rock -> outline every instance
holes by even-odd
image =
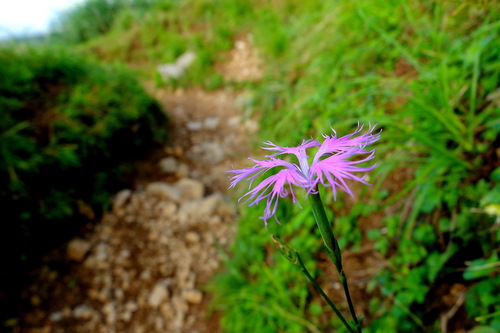
[[[74,317],[80,319],[89,319],[95,311],[93,308],[85,304],[81,304],[74,308],[72,312]]]
[[[195,53],[191,51],[187,51],[177,58],[176,63],[180,66],[186,69],[193,63],[196,57]]]
[[[185,72],[195,59],[195,53],[191,51],[187,51],[178,58],[176,59],[175,63],[170,63],[159,65],[157,69],[159,73],[164,80],[168,82],[170,78],[177,79],[184,75]]]
[[[176,172],[176,176],[181,179],[189,176],[189,171],[190,171],[189,167],[185,164],[181,163],[178,168]]]
[[[148,184],[145,191],[149,194],[156,195],[160,197],[165,200],[171,200],[175,202],[179,202],[181,195],[179,188],[175,187],[164,182],[153,182]]]
[[[187,128],[192,131],[196,131],[201,130],[203,126],[202,122],[198,121],[191,121],[186,124]]]
[[[203,295],[202,292],[196,289],[187,289],[189,290],[184,290],[183,295],[184,300],[189,303],[192,304],[199,304],[201,303],[203,299]]]
[[[185,178],[175,183],[175,187],[180,193],[179,197],[180,201],[192,200],[199,199],[203,197],[204,189],[204,184],[199,181],[193,179]]]
[[[67,254],[70,259],[76,261],[82,261],[87,254],[89,252],[91,247],[91,243],[87,241],[80,238],[75,238],[69,242],[67,248]]]
[[[163,282],[159,283],[154,286],[152,291],[148,298],[148,303],[150,307],[156,308],[164,301],[168,298],[168,294],[167,285]]]
[[[215,193],[202,199],[188,201],[181,204],[179,210],[179,216],[189,219],[206,219],[215,213],[222,202],[222,197],[219,193]]]
[[[108,246],[106,245],[107,244],[102,242],[98,244],[95,249],[95,254],[93,255],[93,259],[97,262],[107,262],[108,258]]]
[[[175,214],[177,210],[177,206],[176,204],[172,202],[166,201],[167,202],[162,202],[160,205],[160,210],[162,215],[166,217],[170,217],[174,215]]]
[[[53,322],[57,322],[62,320],[65,317],[63,313],[59,311],[58,311],[51,313],[49,316],[49,320]]]
[[[138,304],[135,302],[133,301],[129,301],[125,304],[124,309],[124,310],[121,314],[121,319],[127,322],[128,321],[130,320],[134,312],[138,310],[139,308]]]
[[[176,172],[178,168],[178,164],[177,160],[173,157],[167,157],[160,160],[159,165],[160,171],[167,174],[174,173]]]
[[[204,127],[207,129],[211,130],[215,130],[218,126],[220,122],[220,119],[216,117],[209,117],[204,120]]]
[[[117,210],[123,207],[124,205],[131,196],[132,195],[132,191],[128,189],[124,189],[116,194],[113,201],[113,209],[116,210]]]
[[[109,324],[115,323],[117,318],[117,315],[115,305],[113,302],[109,302],[103,306],[102,311],[105,315],[106,319],[106,322]]]
[[[172,319],[174,316],[175,312],[171,304],[165,303],[166,304],[162,304],[160,308],[160,311],[164,318],[168,319]]]
[[[228,126],[233,127],[238,127],[241,123],[242,121],[241,116],[231,116],[227,121]]]
[[[188,232],[187,234],[186,232],[185,238],[186,242],[192,244],[196,244],[200,242],[200,237],[197,233],[193,232]]]
[[[158,66],[157,69],[163,80],[167,82],[171,79],[177,79],[184,75],[185,69],[175,63],[166,63],[168,64],[163,64]]]

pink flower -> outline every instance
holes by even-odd
[[[324,139],[322,143],[316,140],[304,140],[298,147],[280,147],[268,141],[262,149],[276,152],[271,155],[267,155],[267,159],[262,161],[250,159],[256,164],[252,167],[226,171],[235,175],[231,177],[230,189],[243,180],[250,181],[250,188],[257,177],[272,169],[280,169],[276,173],[266,178],[239,199],[245,199],[244,203],[249,202],[249,206],[253,206],[266,199],[266,207],[262,217],[267,227],[267,222],[272,216],[279,223],[276,214],[279,198],[284,198],[291,195],[293,202],[298,203],[294,190],[294,186],[306,189],[306,195],[317,193],[318,184],[332,188],[336,200],[337,188],[353,196],[351,191],[346,182],[347,179],[356,181],[369,185],[364,179],[368,171],[374,169],[376,165],[361,167],[357,165],[374,158],[375,150],[365,150],[366,146],[375,142],[380,139],[380,134],[373,134],[376,125],[368,129],[367,133],[357,136],[364,127],[359,125],[355,132],[342,137],[337,137],[336,133],[332,128],[333,136],[323,135]],[[295,155],[298,163],[292,163],[276,157],[287,154]],[[313,159],[310,165],[306,149],[318,147]],[[349,160],[354,155],[365,155],[363,159]],[[352,173],[365,173],[361,178]]]

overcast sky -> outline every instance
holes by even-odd
[[[0,38],[3,38],[14,35],[38,33],[47,31],[50,20],[54,18],[58,12],[85,0],[0,0]]]

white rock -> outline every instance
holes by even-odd
[[[108,324],[115,323],[117,318],[116,309],[115,310],[115,305],[113,302],[109,302],[103,306],[102,310],[106,317],[106,321]]]
[[[95,311],[93,308],[85,304],[80,304],[82,305],[79,305],[73,309],[73,316],[76,318],[83,319],[87,319],[91,317],[93,312]]]
[[[179,188],[168,184],[164,182],[153,182],[148,184],[145,191],[149,194],[156,195],[166,200],[171,200],[175,202],[179,202],[181,195]]]
[[[51,313],[49,316],[49,320],[54,321],[52,322],[57,322],[61,320],[65,317],[63,313],[59,311],[58,311]]]
[[[181,163],[178,168],[176,172],[176,176],[179,178],[185,178],[189,176],[189,171],[190,171],[189,167],[185,164]]]
[[[186,69],[193,63],[196,57],[195,53],[191,51],[187,51],[177,58],[176,63],[178,65]]]
[[[232,116],[227,120],[227,124],[231,127],[236,127],[240,125],[242,121],[240,116]]]
[[[170,217],[174,215],[176,213],[177,209],[177,205],[174,203],[169,201],[165,201],[160,204],[160,210],[162,215],[166,217]]]
[[[125,309],[128,311],[133,312],[137,311],[139,308],[137,302],[132,301],[128,301],[125,305]]]
[[[68,257],[72,260],[78,261],[82,261],[91,248],[91,243],[87,241],[80,238],[75,238],[69,242],[67,248],[67,253]]]
[[[193,200],[198,199],[203,197],[204,189],[204,184],[199,181],[193,179],[185,178],[175,183],[175,187],[179,192],[179,201]]]
[[[167,157],[160,160],[159,165],[160,171],[164,173],[174,173],[176,172],[178,168],[178,164],[177,160],[173,157]]]
[[[148,303],[151,307],[156,308],[165,300],[168,298],[168,293],[167,286],[163,283],[157,283],[153,288],[153,289],[148,298]]]
[[[108,246],[104,243],[102,242],[98,244],[95,249],[95,254],[93,255],[93,259],[98,262],[106,262],[108,258]]]
[[[207,219],[217,212],[222,205],[224,205],[223,199],[221,193],[215,193],[202,199],[188,201],[181,204],[179,210],[179,216],[184,216],[189,219]]]
[[[118,209],[123,207],[127,200],[131,197],[132,193],[133,192],[129,189],[124,189],[116,194],[113,201],[113,209],[117,210]]]
[[[201,130],[203,126],[202,122],[198,121],[191,121],[186,124],[187,128],[192,131],[196,131]]]
[[[172,79],[177,79],[184,75],[186,69],[182,67],[175,63],[168,63],[166,64],[158,65],[157,70],[163,79],[164,80],[168,82],[169,79],[174,78]]]
[[[204,126],[206,129],[213,130],[217,128],[220,122],[220,119],[216,117],[209,117],[204,120]]]

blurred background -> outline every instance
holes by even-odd
[[[281,255],[269,236],[277,234],[300,252],[308,269],[343,312],[349,313],[336,273],[324,252],[309,208],[301,197],[302,208],[282,199],[278,214],[282,225],[261,223],[262,205],[250,208],[236,203],[246,186],[229,191],[226,169],[251,166],[246,157],[262,158],[261,143],[268,140],[287,147],[337,130],[338,135],[348,134],[361,124],[378,124],[383,136],[375,146],[377,167],[368,177],[372,186],[351,185],[356,198],[322,193],[341,247],[354,304],[367,332],[500,332],[500,58],[500,2],[492,0],[468,1],[275,0],[271,1],[223,0],[63,0],[54,2],[0,1],[0,330],[8,332],[242,332],[345,332],[340,322],[299,271]]]

